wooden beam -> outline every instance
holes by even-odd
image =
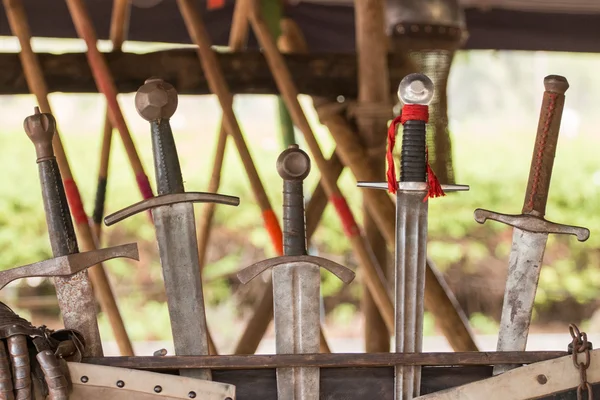
[[[149,76],[159,76],[174,85],[180,94],[210,94],[208,83],[199,63],[194,49],[178,49],[141,54],[125,53],[105,53],[104,57],[114,78],[119,93],[134,93]],[[357,63],[355,54],[289,54],[284,57],[300,93],[315,96],[357,98]],[[217,53],[217,59],[232,93],[275,94],[279,93],[263,55],[257,52],[245,52],[241,53]],[[39,58],[50,92],[85,93],[97,93],[98,91],[84,53],[72,53],[58,54],[38,53]],[[0,95],[28,94],[29,92],[17,53],[0,53]],[[392,69],[389,79],[394,88],[404,76],[411,71],[396,67]],[[388,65],[402,65],[398,55],[388,55]]]
[[[383,367],[398,365],[449,366],[516,364],[530,364],[566,356],[568,352],[560,351],[532,351],[530,352],[454,352],[410,353],[351,353],[305,354],[252,355],[191,356],[147,357],[117,357],[85,358],[83,362],[124,368],[173,370],[201,368],[220,369],[268,369],[284,367],[310,367],[333,368],[337,367],[350,368]]]

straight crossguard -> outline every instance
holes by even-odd
[[[276,169],[284,181],[284,217],[284,256],[264,260],[244,269],[237,275],[240,281],[245,284],[269,268],[273,268],[272,273],[274,300],[274,314],[277,354],[295,354],[318,353],[320,340],[320,310],[319,306],[320,284],[320,267],[327,269],[348,285],[354,278],[355,274],[345,267],[326,259],[307,255],[306,244],[303,181],[310,172],[310,158],[296,145],[292,145],[279,156]],[[278,400],[319,400],[319,367],[296,367],[294,368],[277,368],[277,376]]]
[[[33,276],[53,276],[65,328],[80,331],[86,342],[84,356],[99,357],[103,355],[102,346],[97,323],[96,304],[92,287],[86,269],[108,259],[120,257],[125,257],[138,260],[137,244],[132,244],[87,252],[80,254],[60,173],[52,145],[52,139],[55,132],[55,121],[52,115],[43,113],[36,106],[35,114],[26,118],[24,122],[24,129],[35,146],[47,223],[52,251],[55,258],[26,266],[5,271],[0,273],[0,288],[16,279]]]
[[[135,102],[138,113],[151,124],[153,150],[158,196],[135,204],[105,218],[106,225],[111,225],[130,216],[146,210],[152,209],[165,285],[175,351],[177,355],[209,355],[208,338],[197,244],[193,202],[213,202],[235,206],[239,205],[239,198],[235,197],[208,193],[195,193],[185,192],[181,170],[173,135],[169,120],[176,110],[178,102],[177,94],[173,86],[158,78],[150,78],[136,93]],[[181,370],[180,375],[202,379],[211,380],[210,370],[205,369]]]
[[[570,85],[563,76],[550,75],[544,78],[545,90],[542,103],[538,128],[522,214],[518,215],[507,215],[481,209],[475,211],[475,220],[482,224],[488,219],[495,220],[513,226],[513,239],[510,257],[497,347],[497,351],[525,351],[536,292],[546,244],[549,233],[575,235],[579,241],[587,240],[590,233],[587,228],[557,224],[544,219],[547,200],[565,98],[564,94]],[[494,367],[494,374],[498,374],[514,368],[519,365],[505,365]]]
[[[421,107],[427,116],[427,106],[432,99],[434,88],[430,79],[422,74],[410,74],[403,79],[399,87],[399,99],[405,104],[403,112],[407,118],[400,119],[404,125],[402,143],[400,180],[398,184],[396,210],[396,250],[395,287],[395,352],[421,352],[423,323],[427,234],[428,198],[428,175],[426,149],[426,117],[412,120],[407,109]],[[395,372],[395,400],[408,400],[420,394],[420,367],[408,366],[397,366]],[[388,182],[358,182],[359,187],[382,189],[388,189]],[[467,185],[440,185],[445,192],[469,190]]]

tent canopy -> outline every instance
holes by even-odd
[[[468,49],[495,49],[600,52],[600,2],[596,0],[460,0],[465,8],[469,38],[464,46]],[[304,0],[291,2],[284,11],[300,25],[313,52],[354,53],[354,13],[352,0]],[[171,0],[132,0],[129,40],[174,43],[190,43],[175,1]],[[26,8],[33,35],[41,37],[73,38],[77,37],[64,0],[23,0]],[[199,0],[200,7],[205,11],[205,21],[214,44],[227,45],[234,0],[226,0],[224,7],[208,10],[206,0]],[[100,39],[108,39],[112,1],[102,0],[86,0]],[[11,35],[3,8],[0,12],[0,35]],[[250,46],[256,42],[251,38]]]

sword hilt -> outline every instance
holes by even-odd
[[[346,267],[327,259],[321,257],[305,255],[298,256],[281,256],[263,260],[243,269],[242,271],[238,272],[237,276],[241,283],[245,284],[247,283],[266,270],[282,264],[297,263],[300,265],[305,264],[311,264],[326,269],[332,273],[345,283],[348,284],[354,279],[355,273]]]
[[[590,232],[587,228],[560,224],[545,220],[544,218],[529,214],[513,215],[504,214],[482,209],[476,209],[474,213],[475,219],[478,223],[483,224],[488,219],[497,221],[529,232],[540,233],[566,234],[575,235],[580,242],[586,241],[590,237]]]
[[[186,193],[167,194],[153,197],[149,199],[143,200],[105,217],[104,221],[107,226],[112,225],[138,213],[158,207],[187,202],[196,203],[214,203],[234,206],[238,206],[241,200],[237,197],[210,193],[198,192],[184,192]]]
[[[0,289],[4,288],[7,284],[15,280],[30,277],[63,277],[70,276],[102,262],[115,258],[128,258],[140,261],[137,243],[128,244],[81,253],[77,253],[54,258],[0,272]]]
[[[398,190],[399,192],[406,191],[416,191],[425,192],[428,190],[426,182],[399,182]],[[368,188],[373,189],[388,190],[388,186],[387,182],[376,182],[360,181],[356,183],[358,187]],[[445,184],[440,185],[445,192],[467,191],[470,189],[469,185]]]
[[[310,172],[311,165],[309,156],[303,151],[299,149],[298,145],[294,144],[280,154],[277,160],[277,171],[284,181],[283,188],[283,238],[284,254],[287,256],[297,256],[306,254],[305,215],[304,208],[303,181]]]
[[[52,142],[56,126],[54,117],[48,113],[40,113],[39,107],[35,107],[35,113],[24,120],[24,130],[35,146],[46,219],[53,256],[58,257],[79,252],[70,211],[61,177],[52,146]]]
[[[151,126],[153,152],[158,195],[180,193],[184,192],[184,187],[180,164],[172,131],[169,120],[176,111],[178,103],[177,92],[173,86],[159,78],[149,78],[138,90],[135,97],[135,106],[140,116],[150,122]]]
[[[543,217],[545,213],[554,160],[565,99],[564,94],[569,87],[567,78],[556,75],[550,75],[544,78],[544,85],[545,89],[542,102],[538,127],[523,209],[523,213]]]

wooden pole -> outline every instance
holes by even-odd
[[[425,306],[436,317],[436,322],[455,351],[478,351],[467,319],[456,299],[440,273],[436,270],[431,260],[427,260]],[[313,102],[318,113],[321,121],[329,130],[337,144],[336,150],[345,165],[349,167],[357,180],[362,181],[377,181],[382,179],[380,173],[369,165],[369,157],[365,149],[360,143],[357,135],[350,127],[346,119],[338,113],[332,112],[330,105],[334,104],[334,100],[313,98]],[[365,190],[363,196],[368,205],[368,210],[391,249],[395,244],[395,205],[389,195],[383,191],[373,190]],[[287,37],[291,44],[299,51],[306,51],[307,48],[299,29],[290,21],[288,26]]]
[[[79,37],[85,41],[87,48],[86,56],[87,56],[90,68],[99,91],[103,93],[106,98],[111,123],[118,131],[123,142],[125,150],[135,175],[138,187],[144,199],[153,197],[152,190],[146,174],[132,139],[128,128],[117,100],[117,90],[110,70],[103,55],[97,48],[97,36],[85,4],[83,0],[66,0],[67,5]]]
[[[31,46],[31,35],[23,5],[21,0],[3,0],[10,26],[13,33],[18,38],[21,48],[20,56],[28,86],[37,99],[41,111],[45,113],[52,113],[48,97],[47,86],[38,59]],[[76,183],[73,178],[66,154],[62,145],[58,131],[53,137],[53,145],[67,196],[71,212],[74,218],[80,244],[83,251],[91,251],[96,249],[96,242],[91,231]],[[89,269],[90,278],[94,287],[94,291],[102,309],[107,315],[121,354],[126,355],[133,355],[133,349],[126,331],[107,276],[101,263]]]
[[[278,254],[283,254],[282,232],[279,223],[273,211],[246,144],[232,106],[233,97],[229,89],[210,43],[204,24],[197,8],[197,4],[190,0],[178,0],[178,5],[192,41],[197,45],[197,52],[210,89],[217,97],[223,111],[223,121],[226,131],[234,140],[243,163],[258,204],[262,210],[265,223]],[[273,316],[273,302],[272,283],[269,279],[263,290],[261,299],[243,334],[235,349],[235,354],[250,354],[255,352]]]
[[[95,234],[99,244],[100,242],[102,225],[102,221],[104,214],[105,201],[107,182],[109,161],[111,149],[113,127],[110,121],[108,109],[105,114],[105,118],[101,148],[99,172],[94,209],[92,216],[92,220]],[[126,39],[128,29],[130,12],[130,0],[114,0],[110,28],[110,38],[113,47],[112,52],[121,52],[123,43]]]
[[[355,0],[356,39],[358,71],[358,111],[361,105],[377,105],[382,109],[388,108],[391,115],[392,107],[390,100],[389,74],[387,65],[388,39],[385,30],[385,0]],[[371,166],[383,176],[385,175],[386,134],[388,118],[379,116],[362,113],[357,113],[357,123],[359,135],[363,145],[367,149],[368,159]],[[387,329],[370,293],[364,289],[361,303],[365,321],[365,348],[367,352],[388,352],[390,348],[390,337],[393,331]],[[369,212],[369,205],[363,200],[363,208],[365,236],[371,245],[380,265],[387,266],[387,248],[386,243],[377,225]],[[394,276],[384,267],[384,274]]]
[[[371,248],[363,236],[342,193],[337,185],[335,177],[331,173],[310,125],[298,101],[298,91],[283,58],[270,34],[267,26],[262,18],[256,1],[254,1],[250,14],[250,22],[258,41],[262,48],[271,71],[296,127],[302,132],[312,155],[312,159],[320,170],[324,188],[330,200],[335,206],[356,257],[363,268],[364,278],[375,301],[384,318],[386,325],[391,331],[394,327],[394,308],[389,295],[389,291],[381,270]]]

